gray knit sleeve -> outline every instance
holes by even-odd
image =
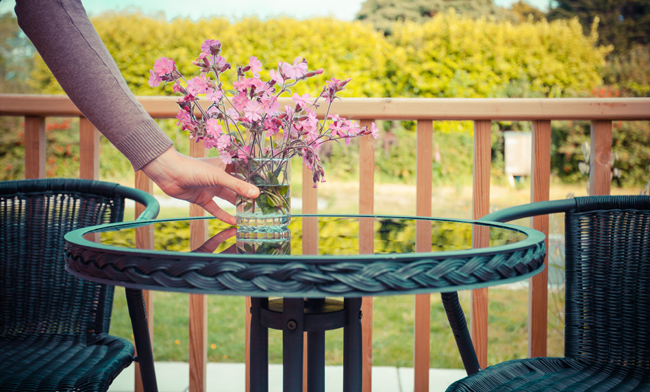
[[[83,6],[79,0],[17,0],[15,9],[19,25],[32,42],[66,93],[87,119],[122,153],[129,159],[136,171],[171,147],[173,143],[164,133],[142,107],[128,87],[116,64],[89,20]]]

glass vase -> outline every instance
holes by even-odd
[[[236,216],[238,228],[238,237],[244,239],[274,240],[286,238],[288,231],[287,227],[290,220],[291,199],[290,192],[290,160],[274,158],[248,158],[248,159],[234,159],[234,171],[238,177],[258,187],[260,194],[258,198],[251,199],[238,195],[236,199]]]

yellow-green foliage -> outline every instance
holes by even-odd
[[[278,61],[292,62],[298,55],[306,58],[311,69],[324,68],[324,74],[297,85],[296,92],[317,94],[326,79],[333,78],[353,78],[344,95],[357,97],[380,96],[407,97],[478,97],[503,96],[504,87],[518,80],[530,84],[529,90],[546,96],[562,96],[569,92],[586,91],[602,82],[598,72],[603,65],[607,49],[595,47],[596,35],[585,36],[578,21],[530,22],[518,24],[464,18],[452,13],[438,15],[425,24],[396,24],[393,36],[386,38],[368,24],[323,18],[300,21],[284,18],[263,21],[251,18],[232,23],[225,19],[214,18],[196,21],[177,19],[170,22],[138,13],[107,13],[93,19],[93,23],[134,93],[138,95],[171,94],[171,89],[152,88],[147,85],[149,71],[157,58],[164,57],[174,58],[181,73],[187,76],[198,75],[198,69],[190,63],[199,55],[201,43],[208,38],[221,40],[223,47],[223,56],[234,66],[247,64],[250,56],[256,56],[267,70],[276,67]],[[34,83],[42,93],[62,93],[60,88],[40,59],[34,73]],[[235,71],[226,73],[232,80]],[[261,76],[269,78],[266,70]]]
[[[224,19],[213,18],[195,22],[187,19],[176,19],[170,22],[137,14],[108,13],[91,20],[117,64],[129,85],[136,95],[152,95],[171,94],[170,85],[165,90],[148,87],[149,71],[157,58],[166,57],[174,59],[180,72],[188,78],[199,74],[198,68],[191,63],[200,55],[200,47],[205,39],[216,39],[222,42],[223,55],[234,69],[225,73],[224,81],[232,83],[237,65],[247,65],[250,56],[256,56],[263,64],[262,78],[269,79],[268,70],[276,68],[279,61],[293,62],[297,56],[307,59],[310,69],[322,68],[326,71],[321,75],[300,83],[295,87],[296,92],[317,95],[329,78],[353,78],[353,82],[341,96],[385,96],[388,92],[388,83],[384,77],[391,48],[382,35],[374,31],[370,26],[357,22],[341,22],[333,19],[323,18],[300,21],[287,18],[262,21],[255,18],[246,19],[233,24]],[[61,93],[60,88],[43,62],[39,60],[34,78],[39,89],[45,93]]]
[[[502,87],[515,80],[530,83],[530,90],[546,96],[557,97],[603,83],[598,71],[604,66],[604,57],[609,49],[595,46],[597,36],[594,32],[589,36],[583,35],[581,26],[577,20],[548,22],[528,22],[515,25],[508,22],[497,22],[485,19],[476,20],[461,17],[452,12],[444,15],[439,14],[425,24],[406,23],[398,25],[389,39],[395,47],[395,58],[402,66],[402,79],[395,78],[402,96],[437,97],[483,97],[498,96]]]

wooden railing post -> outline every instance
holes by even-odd
[[[369,136],[360,138],[359,169],[359,213],[363,215],[370,215],[374,213],[374,186],[375,160],[373,139]],[[373,297],[363,297],[361,309],[362,315],[362,373],[362,392],[371,392],[372,388],[372,340],[373,318]],[[359,250],[360,254],[374,254],[374,220],[365,220],[360,222],[359,245]],[[360,126],[362,127],[371,125],[371,121],[361,121]]]
[[[489,213],[490,189],[491,143],[491,121],[483,120],[474,122],[474,146],[473,169],[473,199],[472,218],[476,220]],[[488,320],[488,288],[472,290],[472,304],[470,321],[472,339],[481,368],[487,367]],[[489,242],[489,238],[484,238],[487,233],[481,230],[476,232],[473,241],[473,247],[483,247]]]
[[[531,279],[529,288],[528,345],[528,357],[541,357],[547,355],[548,285],[548,255],[545,255],[545,261],[546,268],[540,273]],[[531,165],[531,202],[548,201],[550,196],[550,170],[551,148],[551,122],[546,120],[533,121]],[[532,227],[544,233],[546,237],[546,246],[548,250],[549,220],[549,215],[532,217]]]
[[[611,185],[611,158],[612,136],[612,121],[605,120],[603,121],[591,121],[590,152],[590,180],[589,185],[590,191],[590,195],[609,195]]]
[[[205,392],[207,387],[207,296],[202,294],[189,294],[189,392]],[[208,240],[208,220],[192,220],[190,226],[190,245],[192,250],[199,248]],[[190,143],[190,155],[194,157],[207,157],[207,151],[203,146],[203,142],[193,143]],[[190,204],[190,217],[197,217],[205,216],[205,210],[201,207],[194,204]]]
[[[153,249],[154,245],[153,226],[136,227],[136,247],[142,249]],[[153,324],[154,307],[152,291],[143,290],[143,295],[147,316],[147,320],[151,345],[153,348],[154,335],[153,330],[154,322]],[[141,171],[135,172],[135,188],[144,191],[153,195],[153,182]],[[136,361],[135,368],[135,392],[144,392],[139,364]],[[142,205],[136,202],[135,209],[135,217],[139,216],[146,208]]]
[[[318,191],[313,185],[312,171],[303,165],[302,168],[302,214],[316,214],[318,211]],[[303,255],[314,255],[318,254],[318,220],[314,218],[303,219],[302,235],[303,233]],[[303,356],[303,391],[307,390],[308,381],[307,366],[308,351],[307,332],[304,333]]]
[[[417,120],[416,176],[416,216],[431,216],[432,210],[432,173],[433,151],[433,121]],[[431,294],[420,294],[415,296],[414,354],[414,392],[429,392],[430,342],[430,316]],[[416,227],[416,248],[418,252],[430,252],[432,248],[432,235],[430,222],[420,221]]]
[[[100,158],[100,144],[99,133],[92,123],[84,117],[80,117],[79,122],[79,148],[80,178],[86,179],[97,180],[99,179]]]
[[[38,116],[25,116],[25,179],[31,179],[44,178],[46,175],[45,165],[46,159],[46,145],[45,122],[45,118]]]

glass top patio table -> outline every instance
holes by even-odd
[[[80,229],[67,233],[65,252],[67,270],[78,277],[95,282],[125,287],[145,391],[158,391],[141,289],[206,294],[250,296],[250,392],[268,391],[268,328],[283,329],[283,391],[288,392],[303,391],[303,331],[308,335],[307,379],[309,392],[324,390],[324,361],[325,330],[344,328],[344,392],[360,392],[362,387],[362,362],[361,297],[368,296],[458,291],[518,281],[534,275],[543,269],[545,252],[544,235],[536,230],[507,224],[417,217],[375,216],[298,215],[292,217],[288,229],[273,240],[251,240],[249,235],[212,218],[189,218],[118,223]],[[137,249],[138,235],[154,233],[154,249]],[[207,229],[206,241],[189,238],[193,226]],[[284,297],[280,300],[269,301],[269,297]],[[345,297],[342,302],[331,297]]]
[[[298,298],[351,297],[457,291],[513,282],[533,276],[544,268],[544,234],[532,229],[508,224],[418,217],[339,215],[292,215],[286,240],[254,241],[241,239],[235,228],[212,218],[188,218],[116,223],[75,230],[66,235],[66,260],[68,272],[91,281],[130,288],[208,294]],[[195,250],[190,245],[190,225],[207,224],[208,240]],[[136,230],[152,231],[154,236],[154,249],[136,249]],[[473,247],[472,234],[478,230],[486,232],[487,242],[480,248]],[[360,255],[360,244],[372,241],[371,251]],[[93,242],[88,238],[95,232]]]

